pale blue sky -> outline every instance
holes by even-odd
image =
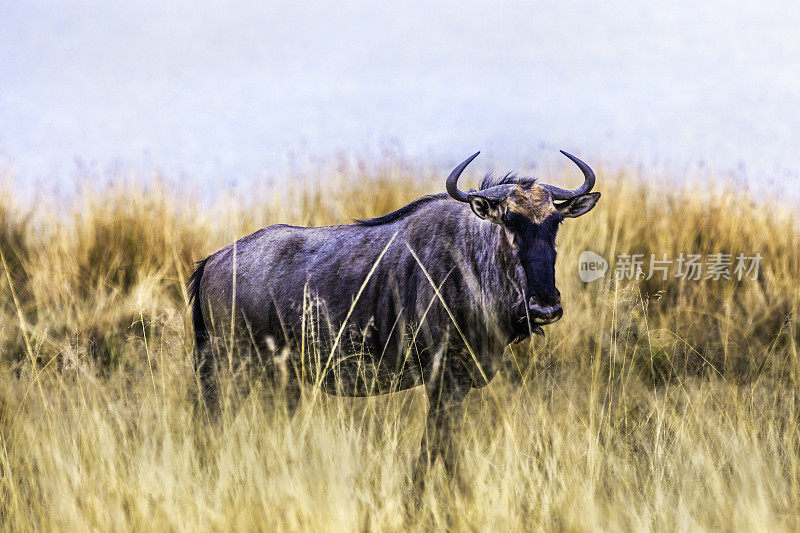
[[[290,152],[300,150],[324,156],[341,150],[376,154],[388,141],[397,141],[409,157],[447,166],[480,148],[488,153],[484,162],[506,168],[522,167],[533,158],[555,161],[560,147],[592,160],[667,164],[680,168],[701,160],[722,171],[746,167],[748,175],[797,187],[800,157],[800,3],[793,0],[769,2],[613,2],[568,1],[462,3],[395,2],[390,5],[359,0],[333,3],[227,2],[203,7],[194,2],[25,2],[0,1],[0,154],[21,180],[66,178],[79,158],[102,174],[108,167],[157,165],[195,180],[217,183],[280,174]]]

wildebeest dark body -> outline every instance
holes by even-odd
[[[425,384],[430,404],[427,428],[414,476],[420,484],[426,467],[440,454],[451,471],[457,462],[449,435],[462,416],[460,406],[469,389],[484,387],[499,371],[505,347],[561,317],[560,296],[555,286],[555,235],[562,218],[584,214],[595,205],[600,193],[589,193],[595,179],[588,166],[569,155],[583,170],[587,180],[578,191],[566,191],[513,175],[485,178],[479,190],[464,194],[456,188],[457,178],[474,156],[455,169],[447,181],[448,194],[428,195],[384,217],[345,225],[311,228],[277,225],[264,228],[225,247],[202,261],[191,278],[197,366],[203,399],[216,403],[214,350],[209,349],[209,338],[231,336],[252,348],[251,355],[269,368],[277,348],[288,347],[293,367],[315,370],[290,373],[291,377],[319,382],[328,393],[357,396],[380,394]],[[300,352],[306,353],[309,361],[298,361]]]

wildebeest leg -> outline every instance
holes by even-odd
[[[289,419],[293,417],[300,403],[302,390],[301,381],[296,362],[291,356],[293,352],[291,345],[287,345],[278,350],[270,343],[266,347],[272,354],[264,369],[265,386],[269,389],[273,406],[276,400],[285,405]]]
[[[200,396],[199,400],[198,407],[205,410],[209,416],[213,417],[217,415],[220,409],[219,398],[219,389],[216,372],[215,363],[211,347],[204,345],[200,345],[195,350],[194,363],[195,369],[199,382],[199,392]]]
[[[471,382],[461,373],[442,369],[435,378],[425,384],[429,405],[425,431],[422,438],[420,454],[414,469],[413,478],[415,492],[420,496],[424,488],[426,474],[437,458],[441,456],[448,475],[452,477],[458,474],[458,460],[457,447],[452,437],[460,429],[463,418],[462,402],[471,388]]]
[[[282,401],[285,405],[289,419],[292,419],[301,401],[301,385],[298,377],[292,368],[271,364],[265,370],[265,375],[266,385],[269,389],[271,403],[277,406],[276,401]]]
[[[301,402],[301,386],[298,379],[290,379],[285,388],[285,397],[287,413],[289,420],[293,418]]]

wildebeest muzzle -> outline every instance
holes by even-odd
[[[545,306],[540,305],[531,297],[528,302],[528,313],[531,317],[531,321],[537,325],[545,325],[553,323],[559,320],[563,314],[563,310],[559,301],[551,305]]]

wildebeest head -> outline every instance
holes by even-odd
[[[455,199],[470,204],[472,210],[478,217],[492,222],[502,227],[510,243],[518,265],[524,272],[525,280],[519,280],[524,284],[523,307],[516,312],[527,320],[532,331],[542,333],[541,326],[560,320],[562,313],[560,294],[555,283],[555,238],[560,223],[566,218],[578,217],[590,211],[600,198],[600,192],[590,192],[595,182],[595,176],[590,167],[576,157],[562,151],[564,155],[574,162],[584,174],[584,183],[575,190],[567,190],[545,184],[539,184],[533,179],[516,178],[502,179],[496,184],[484,182],[482,189],[465,192],[458,189],[457,180],[464,169],[480,152],[473,155],[453,170],[446,182],[447,192]]]

